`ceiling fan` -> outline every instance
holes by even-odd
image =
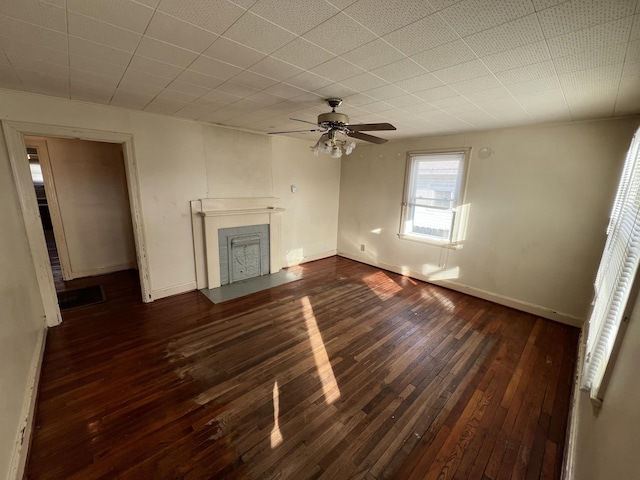
[[[315,145],[311,147],[312,152],[316,155],[320,153],[330,154],[332,158],[340,158],[344,150],[347,155],[351,153],[355,147],[355,142],[339,139],[338,134],[348,137],[354,138],[377,144],[383,144],[389,140],[364,133],[362,131],[372,131],[397,130],[394,126],[388,123],[359,124],[349,125],[349,116],[335,112],[335,108],[341,105],[343,99],[337,98],[330,98],[325,101],[332,108],[331,112],[318,115],[317,124],[319,128],[308,130],[299,130],[275,132],[269,134],[301,133],[312,132],[322,132],[322,135]],[[291,120],[307,123],[314,125],[312,122],[291,118]]]

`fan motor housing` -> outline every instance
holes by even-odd
[[[339,123],[344,125],[348,125],[349,121],[349,117],[344,114],[333,112],[326,113],[318,115],[318,124],[331,123]]]

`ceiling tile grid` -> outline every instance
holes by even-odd
[[[510,125],[640,113],[640,14],[637,0],[357,0],[91,0],[5,0],[0,3],[0,88],[14,89],[262,131],[278,126],[296,130],[301,126],[289,116],[314,121],[317,114],[328,111],[324,98],[338,96],[345,98],[339,111],[350,114],[352,121],[393,121],[399,130],[380,135],[391,139]]]

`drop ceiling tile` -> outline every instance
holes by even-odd
[[[240,100],[242,97],[221,91],[215,88],[200,98],[208,100],[222,105],[226,105],[234,103]]]
[[[342,10],[346,8],[357,1],[358,0],[326,0],[340,10]]]
[[[491,73],[480,60],[474,60],[460,64],[432,72],[439,79],[446,83],[451,83],[478,77],[486,75]]]
[[[633,17],[627,17],[625,18],[583,29],[559,36],[547,39],[547,43],[550,51],[553,58],[561,57],[576,54],[582,52],[601,48],[619,43],[626,42],[629,38]]]
[[[163,0],[159,5],[158,10],[200,27],[217,34],[221,34],[225,31],[239,18],[247,11],[243,8],[225,0],[191,0],[188,4],[182,0]]]
[[[632,29],[630,35],[630,40],[640,39],[640,12],[633,17],[633,22]]]
[[[191,96],[195,98],[203,95],[209,92],[210,90],[209,88],[198,86],[181,80],[175,79],[168,85],[166,91],[168,90],[177,92]]]
[[[596,93],[605,90],[617,88],[622,73],[623,63],[614,65],[610,65],[599,67],[593,69],[577,71],[565,74],[559,76],[560,83],[565,90],[573,89],[582,91],[584,90]]]
[[[359,67],[350,63],[347,61],[339,57],[335,57],[335,58],[315,67],[310,70],[311,72],[336,82],[365,73],[365,71]]]
[[[440,99],[450,97],[458,95],[453,89],[448,86],[444,85],[445,86],[438,87],[415,93],[415,95],[424,100],[429,102]]]
[[[402,96],[387,99],[386,102],[395,107],[402,108],[413,105],[417,103],[423,103],[421,99],[419,99],[413,95],[407,94]]]
[[[147,27],[154,12],[154,9],[130,0],[93,0],[89,2],[85,0],[67,0],[67,11],[73,12],[102,21],[131,31],[141,35]]]
[[[393,98],[402,96],[407,93],[394,85],[385,85],[387,86],[378,87],[374,89],[369,90],[365,92],[367,95],[371,96],[380,100],[385,100]]]
[[[523,16],[534,13],[533,5],[529,1],[515,0],[464,0],[441,11],[440,13],[459,35],[463,37],[474,34],[511,21]]]
[[[554,59],[557,73],[561,74],[598,67],[604,65],[614,64],[624,62],[627,44],[618,44],[597,50],[582,52],[578,54]]]
[[[101,44],[75,37],[69,36],[69,53],[70,55],[87,57],[107,63],[122,66],[127,66],[132,58],[132,53],[117,49]]]
[[[626,115],[635,114],[640,108],[640,78],[636,77],[636,78],[627,77],[622,79],[616,100],[615,109],[615,115]]]
[[[189,69],[203,74],[212,76],[223,80],[227,80],[233,77],[243,71],[241,68],[204,56],[199,56],[189,67]]]
[[[314,91],[321,88],[325,87],[333,83],[331,80],[325,78],[307,71],[293,77],[287,79],[286,83],[308,91]]]
[[[625,59],[628,62],[640,60],[640,40],[636,40],[628,43],[627,48]]]
[[[212,46],[207,49],[203,54],[209,57],[243,68],[247,68],[266,57],[265,54],[236,42],[223,37],[219,37]]]
[[[363,107],[377,102],[377,99],[365,94],[355,94],[344,98],[344,105],[362,106]]]
[[[94,71],[88,71],[75,68],[69,68],[69,76],[71,81],[75,81],[87,83],[91,83],[109,88],[111,88],[114,92],[120,80],[121,76],[112,76],[99,74]]]
[[[456,40],[410,57],[415,61],[429,71],[433,71],[452,66],[476,59],[476,55],[466,44],[463,40]]]
[[[273,53],[272,56],[303,69],[309,69],[334,58],[334,54],[300,37],[299,37]]]
[[[115,86],[109,87],[103,85],[71,79],[70,88],[70,98],[74,100],[84,101],[108,105],[115,91]]]
[[[286,83],[281,82],[274,85],[264,90],[264,91],[285,99],[292,99],[304,94],[309,93],[304,90]]]
[[[294,34],[260,17],[249,12],[243,16],[224,33],[224,37],[230,39],[267,54],[270,54],[297,38]]]
[[[152,86],[159,88],[158,92],[166,87],[174,78],[163,77],[130,69],[128,69],[122,77],[120,85],[123,86],[134,84],[138,84]]]
[[[352,63],[357,65],[366,70],[371,70],[394,62],[404,58],[406,56],[380,38],[350,51],[342,55],[342,57]]]
[[[238,96],[239,97],[246,97],[251,95],[259,91],[260,89],[242,84],[236,83],[233,81],[227,81],[221,85],[216,88],[216,90]]]
[[[248,86],[260,90],[265,89],[279,82],[278,81],[262,75],[245,70],[233,78],[233,82],[237,84]]]
[[[508,97],[512,94],[504,87],[497,87],[473,92],[468,92],[464,95],[472,102]]]
[[[157,97],[144,107],[144,111],[152,113],[162,114],[167,115],[171,115],[185,106],[187,103],[167,98]]]
[[[228,115],[224,112],[218,111],[214,111],[214,112],[207,114],[197,120],[204,122],[208,122],[214,124],[223,124],[223,122],[228,121]]]
[[[589,94],[580,94],[573,96],[567,95],[567,102],[574,120],[609,117],[613,115],[615,107],[617,89],[606,93],[602,92],[597,96],[593,96]]]
[[[515,83],[555,76],[556,72],[552,61],[546,61],[540,63],[495,73],[496,77],[505,85],[509,85]]]
[[[403,107],[403,110],[412,114],[419,114],[438,109],[429,103],[425,102],[420,99],[416,99],[416,102],[412,105],[410,105]]]
[[[114,26],[74,12],[68,12],[69,31],[69,35],[87,40],[131,53],[134,52],[142,36],[134,32]]]
[[[3,15],[21,20],[29,23],[61,32],[66,34],[66,13],[64,8],[59,8],[48,3],[41,2],[37,0],[23,0],[19,1],[2,1],[1,11]]]
[[[457,34],[444,20],[439,14],[434,14],[396,31],[389,34],[384,37],[386,41],[407,55],[412,55],[438,46],[455,40],[459,38]]]
[[[376,69],[371,72],[387,81],[392,83],[420,76],[426,73],[424,68],[408,57],[404,59]]]
[[[445,109],[449,107],[464,105],[470,104],[469,100],[463,96],[457,95],[453,96],[440,99],[432,100],[429,102],[436,107]]]
[[[160,98],[177,101],[185,104],[189,103],[199,97],[199,95],[194,93],[186,93],[175,90],[169,88],[165,88],[156,98]]]
[[[55,96],[69,98],[69,78],[63,78],[61,77],[48,75],[18,68],[13,68],[19,78],[25,90],[30,92],[39,93],[45,95]]]
[[[144,84],[138,83],[136,82],[126,81],[123,79],[119,84],[116,91],[121,91],[126,92],[133,93],[149,97],[151,98],[148,101],[157,96],[163,89],[163,87]]]
[[[578,1],[566,2],[537,13],[544,33],[547,38],[553,37],[607,22],[634,14],[635,8],[634,2],[626,0],[593,0],[589,1]]]
[[[186,105],[176,112],[175,111],[174,116],[195,120],[212,113],[218,109],[211,109],[210,107],[199,105],[195,105],[191,103]]]
[[[298,74],[303,72],[304,70],[295,66],[273,57],[269,56],[249,68],[250,71],[261,74],[280,81],[283,81]]]
[[[29,23],[2,15],[0,15],[0,30],[3,36],[25,42],[67,52],[67,39],[65,34],[57,31],[45,28]]]
[[[0,64],[9,65],[10,63],[4,52],[3,52],[1,48],[0,49]]]
[[[303,94],[290,98],[293,100],[312,104],[321,103],[324,101],[324,97],[314,92],[304,92]]]
[[[501,82],[492,74],[450,84],[448,85],[459,93],[464,94],[488,89],[501,87]]]
[[[69,67],[57,64],[56,64],[34,60],[27,57],[14,56],[10,54],[9,58],[13,67],[53,76],[65,78],[69,78]]]
[[[298,0],[294,1],[286,0],[258,0],[250,9],[251,12],[264,18],[296,34],[300,35],[310,30],[339,12],[339,9],[327,2],[314,0]]]
[[[161,12],[156,12],[151,21],[145,33],[145,35],[194,52],[201,53],[213,44],[218,37],[218,35],[202,28]]]
[[[189,65],[198,57],[197,53],[148,37],[143,37],[136,51],[136,54],[166,63],[178,66],[185,67]]]
[[[392,105],[383,101],[377,101],[360,107],[365,111],[372,114],[376,114],[380,112],[387,111],[394,108]],[[370,118],[367,114],[360,117],[364,118],[363,123],[375,123],[368,118]],[[378,115],[377,118],[385,118]]]
[[[523,81],[508,85],[506,88],[515,95],[519,95],[536,92],[560,88],[560,82],[558,77],[555,75],[553,76],[547,77]]]
[[[258,102],[264,105],[273,105],[282,102],[283,100],[282,98],[269,93],[265,91],[259,91],[245,98],[250,101]]]
[[[18,57],[24,56],[33,60],[42,61],[63,65],[68,65],[68,53],[63,51],[49,48],[43,46],[26,43],[18,40],[0,36],[0,46],[7,57],[13,56]]]
[[[356,90],[360,90],[364,91],[379,87],[387,84],[386,81],[370,73],[363,73],[363,74],[343,80],[339,82],[348,87]]]
[[[130,69],[152,74],[163,77],[174,78],[182,72],[184,68],[155,60],[136,54],[133,57],[128,67]]]
[[[439,86],[443,84],[443,82],[431,74],[427,73],[393,83],[400,88],[408,92],[412,93],[432,88]]]
[[[494,72],[498,72],[541,62],[551,58],[545,42],[537,42],[522,46],[483,58],[481,59],[489,69]]]
[[[126,66],[110,64],[92,58],[74,55],[69,55],[69,64],[71,68],[74,68],[87,71],[106,76],[114,77],[119,79],[124,73],[126,69]]]
[[[177,76],[175,80],[198,86],[207,89],[212,89],[217,87],[226,81],[225,80],[211,76],[200,73],[190,69],[185,69],[181,74]]]
[[[372,41],[377,37],[373,33],[343,13],[339,13],[320,25],[306,33],[303,37],[308,40],[338,55],[339,55]]]
[[[544,37],[536,16],[535,14],[526,16],[464,38],[469,46],[478,56],[483,57],[501,52],[532,43],[543,41]]]
[[[413,23],[431,14],[434,10],[429,3],[422,0],[404,0],[401,6],[387,0],[360,0],[344,10],[345,13],[380,36],[384,35]]]
[[[566,109],[566,103],[563,91],[559,89],[547,90],[538,92],[534,92],[516,96],[516,98],[521,105],[530,113],[536,112],[542,109],[547,109],[557,105],[562,109]]]
[[[333,98],[331,97],[345,98],[354,94],[358,91],[345,86],[338,83],[334,83],[327,86],[314,90],[314,93],[321,96],[325,98]]]
[[[532,0],[533,3],[536,11],[538,11],[549,8],[569,0]]]
[[[429,3],[433,6],[436,11],[439,11],[452,5],[458,2],[460,0],[429,0]]]

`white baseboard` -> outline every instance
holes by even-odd
[[[508,297],[497,294],[473,287],[446,280],[434,280],[429,278],[421,273],[404,268],[379,262],[366,257],[352,254],[339,252],[338,255],[353,260],[381,268],[453,290],[486,300],[518,310],[533,314],[537,316],[555,321],[576,327],[582,327],[584,320],[565,313],[559,312],[537,305],[532,304]]]
[[[331,250],[315,254],[297,258],[289,259],[284,262],[284,268],[294,266],[305,263],[322,259],[331,257],[337,255],[337,250]]]
[[[194,281],[162,289],[152,290],[151,295],[152,300],[156,300],[167,297],[184,293],[192,291],[197,290],[197,283]]]
[[[74,279],[86,277],[106,274],[130,269],[136,269],[138,268],[136,263],[127,263],[125,264],[104,266],[91,269],[81,270],[75,270],[70,273],[70,279]]]
[[[9,480],[22,480],[25,470],[35,415],[37,394],[46,341],[46,335],[47,329],[43,328],[40,332],[39,337],[37,341],[29,371],[29,382],[25,393],[21,415],[21,423],[12,456],[9,472]]]

